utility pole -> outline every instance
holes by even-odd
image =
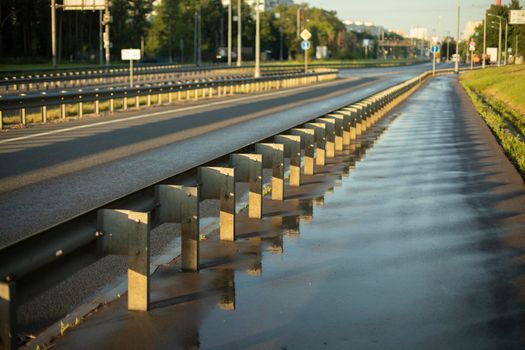
[[[502,38],[502,28],[501,17],[499,20],[499,34],[498,51],[498,68],[501,64],[501,48],[502,42],[501,44]]]
[[[255,56],[255,68],[254,77],[259,79],[260,75],[260,21],[259,4],[259,0],[255,0],[256,8],[256,25]]]
[[[232,0],[228,0],[228,36],[227,40],[228,50],[228,56],[227,58],[228,66],[231,66],[232,62],[232,8],[231,4]]]
[[[516,34],[515,41],[515,57],[518,57],[519,56],[518,45],[519,39],[518,41],[519,36],[520,35]]]
[[[455,73],[459,73],[459,45],[460,21],[460,0],[458,0],[457,5],[457,32],[456,51],[455,70],[454,68]]]
[[[51,33],[52,53],[52,63],[53,67],[56,67],[57,62],[56,47],[56,2],[55,0],[51,0]]]
[[[446,62],[450,61],[449,60],[449,50],[450,38],[447,38],[447,47]]]
[[[301,35],[300,34],[301,20],[300,16],[301,8],[298,8],[297,11],[297,24],[296,22],[297,30],[297,36]]]
[[[195,11],[194,16],[194,64],[197,65],[198,65],[198,56],[197,52],[198,38],[197,40],[198,33],[198,29],[197,25],[198,17],[197,11]]]
[[[242,0],[238,0],[237,9],[237,24],[238,28],[237,33],[237,66],[241,68],[242,62],[242,27],[241,23],[242,11]]]
[[[106,66],[109,66],[110,62],[110,38],[109,34],[110,30],[110,21],[111,19],[109,9],[109,0],[106,0],[105,3],[104,24],[105,23],[104,43],[105,51],[105,60]]]
[[[198,57],[198,65],[201,66],[202,64],[202,50],[201,52],[202,46],[201,19],[201,8],[199,3],[198,14],[198,51],[197,49]]]
[[[101,67],[104,63],[104,58],[103,47],[104,49],[103,42],[103,15],[102,11],[99,11],[99,63]]]
[[[505,46],[504,61],[504,65],[507,65],[508,47],[508,23],[506,20],[505,37]]]
[[[485,11],[484,26],[483,45],[482,64],[482,69],[485,69],[486,63],[486,34],[487,18],[486,13]]]

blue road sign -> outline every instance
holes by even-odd
[[[301,42],[301,47],[303,50],[307,50],[310,49],[311,46],[309,41],[305,40]]]
[[[433,45],[431,49],[431,52],[435,54],[435,53],[439,53],[439,46],[437,45]]]

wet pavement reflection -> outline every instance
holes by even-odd
[[[264,220],[250,219],[240,214],[237,242],[224,242],[211,238],[202,247],[202,270],[198,273],[181,273],[177,261],[160,268],[151,285],[152,310],[147,313],[127,312],[124,300],[108,305],[56,343],[58,348],[245,349],[520,349],[525,347],[525,305],[523,269],[523,243],[506,240],[524,227],[524,207],[504,211],[496,204],[502,197],[494,189],[501,185],[492,179],[486,166],[501,161],[478,135],[477,126],[466,116],[475,112],[458,100],[453,78],[443,77],[432,81],[417,92],[387,120],[378,125],[358,143],[327,164],[321,173],[304,179],[304,187],[286,189],[285,202],[264,200]],[[514,196],[523,202],[524,192],[507,194],[505,199]],[[506,219],[518,217],[508,228]]]

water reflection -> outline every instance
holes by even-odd
[[[219,300],[218,305],[220,309],[228,311],[235,311],[235,271],[232,269],[221,269],[217,270],[215,282],[216,289],[219,293]]]

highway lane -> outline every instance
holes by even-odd
[[[249,96],[236,96],[224,99],[214,99],[199,103],[147,109],[98,118],[89,118],[66,123],[39,125],[25,129],[0,133],[0,165],[0,197],[0,246],[2,246],[151,184],[251,143],[363,98],[427,70],[429,65],[420,66],[371,70],[356,80],[353,70],[340,72],[341,79],[321,85]],[[64,281],[37,298],[21,306],[18,316],[23,330],[38,329],[60,318],[81,302],[91,300],[107,285],[111,285],[126,272],[126,257],[108,256]],[[161,228],[152,235],[152,254],[158,254],[173,238],[169,228]]]
[[[343,71],[340,80],[319,86],[312,86],[295,90],[271,92],[266,94],[207,101],[198,105],[155,108],[99,118],[91,118],[63,124],[50,124],[12,131],[0,134],[0,164],[5,164],[0,169],[0,211],[5,219],[0,222],[0,246],[25,236],[167,177],[176,172],[190,168],[202,162],[289,127],[371,94],[410,77],[428,68],[428,65],[370,70],[369,76],[356,80],[344,80],[353,76],[355,70]]]

